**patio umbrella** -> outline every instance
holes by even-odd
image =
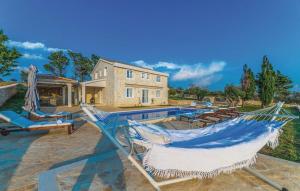
[[[25,96],[25,104],[24,106],[27,111],[32,111],[39,110],[40,107],[39,102],[39,96],[37,90],[37,79],[36,75],[38,71],[36,67],[32,65],[31,64],[29,68],[28,79],[28,89]]]

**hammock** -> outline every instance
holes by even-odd
[[[118,122],[124,127],[124,122],[119,122],[117,114],[104,115],[101,113],[97,114],[97,110],[87,107],[83,109],[88,115],[112,140],[116,145],[127,145],[129,155],[141,160],[146,171],[155,176],[164,178],[177,177],[181,177],[206,178],[213,177],[223,172],[228,173],[241,168],[247,167],[255,163],[257,152],[266,144],[274,148],[278,145],[278,138],[281,132],[281,127],[291,120],[298,118],[283,109],[281,110],[283,103],[279,103],[275,106],[251,112],[245,113],[240,117],[220,123],[209,126],[203,129],[175,130],[167,130],[155,125],[141,123],[129,120],[126,128],[119,128]],[[151,177],[139,169],[148,179],[154,186],[159,187],[162,183],[158,185]],[[142,152],[138,152],[139,147],[145,148]],[[167,185],[176,180],[170,182],[166,181]]]
[[[275,121],[270,122],[268,121],[245,120],[239,118],[210,126],[204,129],[184,130],[159,130],[152,125],[142,124],[130,126],[139,134],[130,133],[135,143],[146,147],[148,150],[143,160],[144,167],[150,172],[156,176],[167,178],[172,177],[177,177],[194,176],[200,178],[212,177],[217,175],[222,172],[230,172],[236,169],[246,167],[254,163],[256,158],[256,154],[264,145],[268,144],[274,148],[278,145],[278,137],[280,133],[279,129],[283,124],[283,122]],[[156,138],[160,135],[161,138]],[[149,136],[149,134],[154,136]]]

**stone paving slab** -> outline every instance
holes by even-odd
[[[111,159],[95,164],[88,164],[84,166],[79,166],[68,172],[58,175],[58,181],[61,190],[71,190],[75,191],[80,190],[127,190],[146,191],[154,190],[148,181],[132,166],[119,152],[118,155]],[[198,180],[192,180],[171,185],[162,188],[163,191],[176,191],[185,190],[194,191],[198,190],[205,191],[251,191],[262,191],[260,190],[274,191],[274,188],[243,170],[239,170],[231,174],[223,174],[212,179]],[[300,169],[299,165],[292,165],[284,161],[279,161],[260,155],[257,164],[255,167],[258,171],[265,175],[269,178],[285,186],[291,191],[295,191],[300,190]]]
[[[38,174],[44,171],[85,159],[96,154],[101,154],[113,149],[113,147],[110,142],[104,139],[98,129],[81,121],[77,121],[76,125],[77,131],[71,135],[67,135],[66,131],[62,130],[54,130],[49,133],[47,131],[14,133],[6,137],[0,137],[0,191],[28,191],[37,190],[37,186]],[[83,166],[79,166],[69,171],[59,174],[57,177],[61,190],[129,190],[146,191],[154,190],[148,182],[140,173],[125,157],[118,152],[111,158],[100,163],[89,163]],[[213,179],[199,180],[193,180],[164,187],[163,190],[171,191],[187,190],[191,191],[198,190],[207,190],[211,191],[228,190],[236,191],[241,190],[245,191],[256,190],[274,190],[273,188],[255,177],[240,169],[232,174],[223,174]],[[300,168],[298,164],[263,156],[259,156],[257,163],[255,167],[263,174],[292,190],[296,191],[300,190]]]

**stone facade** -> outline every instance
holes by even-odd
[[[149,69],[121,63],[117,62],[100,59],[98,63],[91,74],[92,79],[91,83],[94,81],[105,81],[105,87],[101,87],[101,105],[109,105],[119,107],[144,106],[157,105],[164,105],[168,104],[168,74],[159,72]],[[86,96],[90,96],[87,93]]]
[[[12,85],[1,86],[0,89],[0,106],[2,106],[6,101],[17,93],[17,84],[10,84]]]

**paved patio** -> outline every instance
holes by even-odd
[[[125,111],[132,110],[140,110],[147,109],[160,108],[173,107],[177,107],[174,105],[175,106],[169,105],[165,106],[150,106],[144,107],[146,106],[140,107],[120,107],[122,108],[107,106],[96,106],[96,108],[107,112]],[[80,106],[74,106],[70,107],[64,106],[61,106],[57,107],[42,107],[42,110],[45,111],[50,112],[61,111],[78,112],[80,111]]]
[[[31,133],[13,133],[6,137],[0,137],[0,191],[12,191],[37,190],[38,175],[42,172],[51,169],[95,156],[101,157],[110,152],[110,157],[100,162],[89,161],[84,165],[79,166],[69,171],[58,174],[57,179],[61,190],[71,191],[84,190],[135,190],[140,191],[154,190],[148,182],[130,162],[113,147],[101,134],[97,128],[79,119],[76,121],[76,132],[68,136],[65,130],[54,130],[49,133],[47,131]],[[199,180],[193,180],[172,185],[163,188],[163,190],[170,191],[188,190],[192,191],[201,190],[207,190],[214,191],[227,190],[236,191],[241,190],[245,191],[256,190],[274,190],[274,189],[255,177],[240,169],[232,174],[223,174],[213,179]],[[300,164],[291,162],[262,155],[260,155],[255,168],[264,175],[293,191],[300,190]]]

